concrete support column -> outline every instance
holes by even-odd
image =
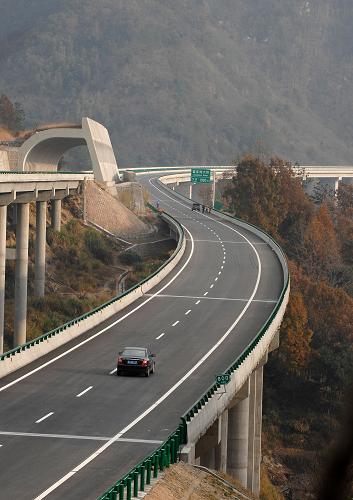
[[[220,434],[220,441],[216,449],[216,469],[224,473],[228,472],[227,471],[227,456],[228,434],[228,411],[227,408],[219,418]]]
[[[36,201],[36,232],[35,255],[35,272],[34,291],[35,295],[40,297],[44,296],[45,290],[45,268],[46,236],[46,201]]]
[[[255,495],[259,495],[260,491],[260,477],[261,455],[261,444],[262,422],[262,410],[263,388],[263,366],[259,366],[255,372],[256,378],[256,382],[255,386],[256,394],[255,419],[254,451],[254,470],[252,487],[252,491]]]
[[[52,199],[51,202],[51,208],[52,228],[56,231],[60,231],[61,229],[61,200],[59,199]]]
[[[256,388],[256,371],[253,371],[249,379],[250,386],[249,403],[249,430],[248,453],[248,469],[247,484],[247,488],[252,491],[253,489],[254,470],[255,448],[255,419],[257,399]]]
[[[249,393],[247,393],[246,397],[238,402],[228,411],[228,451],[227,449],[228,462],[227,473],[237,479],[247,488],[247,482],[249,435]]]
[[[5,280],[6,258],[6,234],[7,212],[7,205],[3,206],[0,206],[0,354],[4,353],[3,352],[4,336],[4,317],[5,295]]]
[[[27,289],[28,267],[28,250],[29,228],[29,203],[17,204],[16,246],[16,262],[15,285],[15,310],[14,333],[14,347],[22,344],[26,342],[26,326],[27,304]]]

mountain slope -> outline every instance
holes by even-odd
[[[173,0],[128,0],[79,1],[13,0],[10,7],[2,9],[0,24],[0,90],[23,103],[29,119],[33,121],[67,120],[75,122],[83,115],[90,116],[108,126],[121,164],[192,163],[228,163],[239,153],[254,147],[286,156],[301,163],[350,163],[353,152],[352,138],[353,90],[353,36],[351,30],[353,6],[348,0],[317,0],[292,2],[288,0]],[[3,0],[5,7],[11,1]]]

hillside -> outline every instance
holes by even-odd
[[[353,113],[353,37],[352,32],[353,4],[348,0],[311,0],[295,2],[288,0],[193,0],[185,1],[159,0],[109,0],[81,2],[77,0],[52,1],[42,0],[2,0],[0,23],[0,91],[23,104],[29,126],[52,120],[77,122],[84,114],[104,123],[110,130],[119,161],[122,165],[167,163],[227,163],[249,148],[274,152],[301,163],[351,163],[353,127],[351,117]]]

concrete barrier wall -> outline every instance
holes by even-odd
[[[180,246],[176,249],[170,261],[160,269],[157,273],[127,294],[102,308],[86,318],[81,320],[76,323],[69,326],[59,333],[47,339],[44,339],[37,344],[32,345],[22,351],[0,361],[0,378],[1,378],[39,358],[93,328],[116,314],[149,291],[166,277],[175,267],[183,256],[186,246],[186,239],[182,232],[182,240]],[[170,226],[176,233],[180,234],[179,226],[173,219],[164,214],[163,217]]]
[[[226,386],[226,391],[224,394],[224,387],[221,387],[187,424],[188,441],[195,444],[200,438],[222,413],[227,409],[237,393],[248,379],[251,374],[266,356],[272,341],[281,324],[289,298],[289,287],[288,287],[279,310],[277,314],[264,335],[260,340],[256,347],[247,357],[232,375],[230,381]]]

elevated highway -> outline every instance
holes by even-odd
[[[165,440],[178,424],[180,417],[214,381],[215,375],[224,371],[246,348],[269,318],[281,295],[285,279],[282,264],[270,244],[251,229],[223,219],[217,215],[191,212],[190,203],[175,196],[171,191],[157,183],[156,175],[148,174],[141,178],[164,209],[183,224],[186,237],[185,253],[173,271],[160,283],[128,307],[68,344],[0,380],[0,431],[1,483],[0,498],[53,499],[96,498],[121,476]],[[117,352],[126,345],[146,345],[157,353],[157,372],[149,378],[131,377],[116,377],[114,373]],[[244,464],[237,463],[239,447],[229,444],[228,456],[234,470],[243,475]],[[201,463],[213,465],[201,442],[192,454]],[[237,420],[233,411],[230,425]]]

